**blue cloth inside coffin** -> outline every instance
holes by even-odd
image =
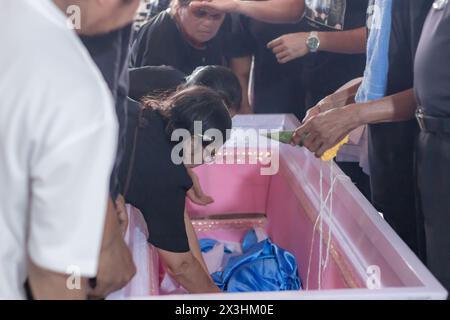
[[[298,269],[295,257],[290,253],[273,243],[268,239],[258,242],[254,230],[250,230],[243,239],[242,244],[243,255],[229,257],[223,271],[212,273],[212,277],[215,282],[223,291],[230,292],[245,292],[301,290],[301,281],[298,275]],[[211,239],[203,239],[199,241],[203,252],[209,252],[219,242]],[[229,250],[225,249],[225,254],[232,254]]]

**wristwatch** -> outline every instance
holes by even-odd
[[[312,31],[306,41],[306,44],[309,49],[309,50],[311,53],[315,53],[319,50],[320,44],[320,39],[318,35],[318,32]]]

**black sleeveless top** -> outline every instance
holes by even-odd
[[[172,163],[171,154],[174,144],[170,139],[165,130],[165,122],[159,112],[148,109],[142,110],[139,103],[130,103],[128,112],[126,153],[119,175],[123,194],[127,203],[131,204],[141,211],[147,223],[149,231],[149,242],[157,248],[172,252],[189,252],[189,247],[184,220],[184,216],[186,192],[192,187],[192,181],[183,164],[179,165]]]

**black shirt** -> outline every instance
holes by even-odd
[[[127,98],[129,86],[128,70],[127,66],[129,55],[129,50],[132,28],[130,24],[118,30],[103,35],[91,36],[82,36],[81,39],[96,64],[101,72],[110,90],[115,101],[116,112],[119,122],[119,140],[117,156],[110,182],[110,195],[114,200],[117,196],[119,192],[118,172],[124,151],[125,137],[125,125],[127,114]]]
[[[304,62],[303,82],[307,90],[307,107],[313,106],[323,98],[334,92],[347,82],[363,75],[366,61],[365,54],[342,54],[326,52],[319,52],[306,55]],[[311,0],[306,2],[306,10],[303,20],[305,27],[308,31],[327,32],[346,31],[366,26],[366,21],[368,4],[368,0]]]
[[[160,249],[172,252],[186,252],[190,250],[184,222],[185,201],[186,193],[192,186],[192,182],[184,165],[175,165],[171,159],[171,153],[174,145],[166,133],[165,128],[166,124],[159,112],[148,109],[142,109],[138,103],[131,103],[129,107],[129,115],[127,123],[127,137],[126,154],[120,170],[120,180],[126,201],[141,211],[147,223],[149,231],[149,242]]]
[[[285,64],[279,64],[274,53],[266,47],[269,42],[283,35],[302,31],[301,23],[291,24],[270,24],[261,22],[244,16],[233,17],[233,41],[231,49],[231,55],[236,58],[250,56],[254,56],[254,63],[252,79],[253,83],[253,109],[255,113],[293,113],[302,120],[305,113],[304,100],[305,97],[301,82],[302,64],[302,59],[296,59]]]
[[[387,89],[387,96],[412,88],[414,80],[414,60],[425,20],[431,6],[434,0],[395,0],[392,9],[392,24],[389,51],[389,67]]]
[[[447,3],[443,9],[439,10],[432,8],[426,20],[417,52],[415,64],[415,81],[414,86],[418,102],[422,107],[425,114],[429,116],[450,118],[450,68],[449,64],[450,60],[450,4]]]
[[[228,60],[227,50],[229,42],[230,30],[230,22],[227,17],[215,37],[209,41],[204,49],[197,49],[190,45],[185,39],[171,14],[166,10],[159,14],[142,27],[132,48],[131,62],[130,67],[155,66],[159,66],[164,65],[173,67],[181,71],[186,74],[191,74],[198,66],[215,65],[226,65]]]

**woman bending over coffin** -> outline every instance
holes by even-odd
[[[215,151],[225,142],[227,130],[231,128],[231,119],[228,109],[227,100],[224,96],[205,87],[193,86],[177,92],[165,99],[144,99],[144,107],[132,103],[127,124],[127,144],[126,155],[121,167],[120,176],[122,191],[127,202],[139,209],[143,214],[149,229],[149,242],[155,246],[169,274],[183,287],[191,293],[212,293],[220,291],[211,278],[201,255],[197,239],[190,220],[185,210],[185,199],[189,190],[193,189],[193,183],[188,173],[188,169],[200,165],[214,157]]]

